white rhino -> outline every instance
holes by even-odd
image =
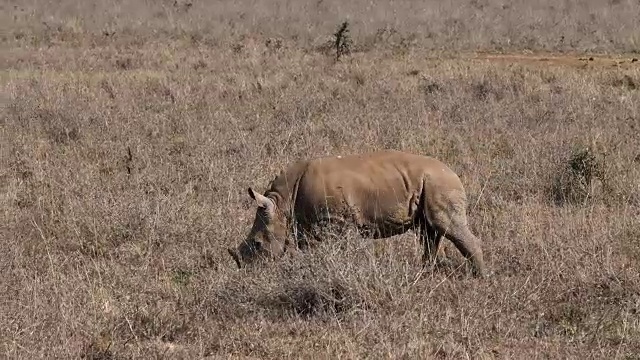
[[[355,155],[326,157],[296,162],[280,173],[271,183],[268,190],[262,196],[249,187],[248,192],[258,205],[252,228],[246,239],[235,249],[227,249],[239,267],[258,258],[277,258],[289,250],[295,250],[305,246],[309,237],[321,240],[313,230],[328,223],[353,224],[366,238],[384,238],[403,233],[411,229],[418,233],[424,245],[423,262],[430,263],[444,256],[440,243],[443,236],[451,240],[464,257],[471,261],[475,276],[485,276],[485,270],[481,242],[468,228],[466,212],[467,206],[465,191],[459,177],[447,166],[434,158],[390,150]]]

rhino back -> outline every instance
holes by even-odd
[[[438,160],[428,157],[395,151],[380,151],[374,153],[337,157],[327,157],[310,161],[300,179],[296,196],[295,211],[299,219],[306,222],[311,222],[323,217],[319,212],[329,211],[334,214],[352,217],[358,223],[364,226],[374,223],[386,223],[392,226],[404,226],[412,222],[423,190],[428,197],[455,192],[463,192],[461,182],[454,172]]]

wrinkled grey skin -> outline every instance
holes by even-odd
[[[471,261],[475,276],[485,276],[485,270],[481,242],[469,229],[466,216],[467,200],[463,186],[457,175],[443,163],[433,158],[391,150],[386,150],[357,155],[328,157],[294,163],[278,175],[262,196],[249,187],[249,195],[258,205],[253,225],[246,239],[236,249],[228,248],[229,253],[240,268],[261,258],[277,258],[289,251],[295,251],[307,244],[308,235],[322,242],[312,229],[327,223],[328,219],[337,224],[354,224],[363,235],[370,238],[384,238],[400,234],[412,229],[418,233],[424,247],[423,262],[433,263],[444,258],[444,252],[440,244],[443,236],[452,241],[465,258]]]

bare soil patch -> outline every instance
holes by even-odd
[[[522,64],[538,66],[566,66],[584,69],[596,69],[604,67],[609,67],[625,69],[640,66],[640,55],[609,55],[605,56],[601,55],[575,54],[539,53],[503,53],[499,54],[485,53],[476,53],[475,55],[467,57],[463,56],[463,58],[469,58],[475,60],[484,60],[497,63],[518,64]]]

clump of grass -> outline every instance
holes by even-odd
[[[341,23],[338,29],[334,34],[334,45],[336,57],[336,61],[339,61],[342,56],[350,53],[352,46],[352,40],[349,33],[350,32],[348,20]]]
[[[301,283],[292,284],[283,289],[274,299],[269,299],[269,302],[276,304],[286,312],[291,312],[297,316],[308,318],[325,315],[335,316],[348,310],[356,305],[354,300],[347,288],[339,283],[329,284],[322,284],[319,282],[311,284],[305,282]]]
[[[617,78],[616,76],[612,82],[612,86],[617,87],[618,87],[631,91],[637,90],[640,86],[640,85],[637,80],[633,80],[635,79],[626,73],[622,78]]]
[[[562,164],[555,177],[551,190],[552,196],[556,204],[561,205],[567,203],[578,204],[582,204],[594,198],[597,194],[598,189],[597,186],[602,190],[607,187],[607,183],[604,158],[604,154],[596,151],[593,147],[584,147],[574,149],[566,161]]]
[[[113,342],[111,334],[109,331],[103,331],[99,334],[86,343],[80,355],[80,359],[93,360],[107,360],[114,359],[115,357],[111,349],[112,344]]]

